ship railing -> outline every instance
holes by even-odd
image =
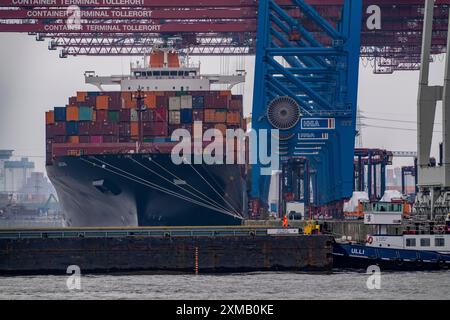
[[[85,230],[81,229],[53,230],[0,230],[0,239],[28,239],[37,238],[41,239],[46,238],[103,238],[126,237],[162,237],[166,238],[175,237],[225,237],[230,236],[234,237],[243,236],[268,236],[268,227],[263,227],[244,228],[240,227],[227,227],[211,228],[207,227],[189,228],[152,228],[132,229],[113,229],[108,228],[90,229]],[[290,236],[299,234],[286,233],[280,235]]]

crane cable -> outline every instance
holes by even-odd
[[[117,170],[119,170],[134,177],[139,179],[149,184],[152,184],[158,187],[159,188],[167,190],[169,192],[173,193],[178,194],[178,193],[174,191],[160,186],[142,178],[136,176],[126,171],[112,165],[95,157],[92,157],[95,159],[100,162],[113,168]],[[207,203],[205,203],[211,207],[225,211],[230,212],[232,212],[228,210],[228,211],[224,208],[216,207],[213,205]],[[179,194],[180,195],[194,201],[198,201],[199,200],[192,199],[185,195]]]
[[[198,199],[203,200],[200,196],[190,191],[185,189],[181,186],[175,183],[169,179],[161,175],[155,171],[149,168],[135,159],[131,158],[131,160],[150,172],[156,175],[162,179],[177,187],[195,197]],[[207,203],[212,206],[215,206],[223,210],[228,210],[224,207],[223,207],[218,203],[206,196],[207,195],[201,194],[205,197],[210,201],[204,201]],[[181,180],[183,179],[180,179],[176,177],[176,179]]]
[[[168,170],[156,161],[151,158],[148,159],[153,162],[155,164],[160,168],[168,173],[174,177],[176,179],[181,180],[183,179],[181,179],[173,173]],[[187,186],[188,186],[193,190],[197,192],[201,195],[213,202],[216,202],[213,200],[205,194],[198,190],[188,183],[187,182]],[[225,208],[223,207],[223,209],[227,209]],[[220,207],[222,207],[221,204]],[[232,209],[234,209],[233,207]]]
[[[243,217],[238,216],[231,212],[213,207],[192,199],[188,197],[159,186],[155,184],[144,179],[138,177],[121,169],[109,164],[107,165],[109,166],[125,173],[126,174],[122,174],[106,167],[106,165],[99,165],[86,159],[80,158],[83,161],[90,164],[101,168],[107,171],[125,178],[148,187],[159,191],[179,198],[191,203],[197,204],[198,205],[215,211],[220,212],[233,217],[241,219]],[[94,157],[93,157],[95,160],[102,162]],[[127,174],[131,176],[127,176]]]
[[[232,208],[235,213],[239,214],[237,210],[220,194],[207,180],[207,179],[203,177],[200,172],[196,169],[195,168],[190,162],[189,164],[194,171],[200,176],[213,191],[227,204]]]

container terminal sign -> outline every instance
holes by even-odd
[[[335,129],[335,118],[304,118],[302,119],[301,120],[301,129],[318,130],[324,130]]]
[[[314,132],[303,132],[298,134],[298,140],[328,140],[329,136],[329,134],[328,133]]]
[[[86,6],[139,6],[145,6],[145,0],[9,0],[10,5],[21,6],[69,6],[73,5]],[[7,1],[1,1],[0,3],[2,4]]]

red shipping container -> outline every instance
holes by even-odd
[[[154,112],[153,121],[158,122],[167,122],[168,120],[168,115],[167,108],[157,108],[153,110]]]
[[[168,97],[166,96],[156,96],[156,107],[159,108],[167,108],[168,106]]]
[[[79,142],[82,143],[90,143],[90,137],[88,136],[79,136]]]
[[[91,126],[91,122],[89,121],[79,121],[78,124],[78,134],[82,136],[87,136],[91,134],[91,129],[90,131]]]
[[[161,137],[169,135],[168,134],[168,127],[166,122],[143,122],[143,131],[144,135],[149,136],[157,136]]]
[[[129,122],[121,122],[119,125],[119,136],[122,137],[130,137],[131,135],[131,126]]]
[[[54,124],[47,124],[46,127],[46,138],[49,139],[54,137]]]
[[[108,92],[106,93],[109,97],[110,98],[109,103],[109,107],[107,107],[111,110],[120,110],[122,105],[122,96],[121,92],[113,91],[112,92]]]
[[[214,128],[214,124],[203,124],[203,133],[209,129],[213,129]]]
[[[77,105],[77,97],[70,97],[68,101],[69,101],[69,105]]]
[[[127,143],[131,142],[131,138],[129,136],[127,137],[119,137],[118,142],[121,143]]]
[[[180,129],[181,127],[181,125],[169,125],[168,128],[168,136],[171,136],[172,132],[176,130],[176,129]]]
[[[153,121],[154,117],[154,113],[153,110],[148,109],[142,112],[142,121],[146,122],[151,121]]]
[[[105,135],[107,136],[103,136],[103,143],[116,143],[118,140],[119,139],[115,136],[111,135]]]
[[[106,121],[108,120],[108,111],[106,110],[97,110],[96,113],[96,120],[97,122]]]
[[[65,136],[60,135],[62,136],[55,136],[54,139],[54,143],[66,143],[67,141],[67,137]]]
[[[193,121],[203,121],[204,119],[204,111],[200,109],[193,109]]]
[[[190,124],[182,124],[180,128],[184,129],[190,132],[192,136],[193,129],[193,126]]]
[[[85,100],[81,105],[89,107],[95,107],[96,105],[96,96],[86,96]]]
[[[103,141],[103,136],[90,136],[90,143],[102,143]]]
[[[229,107],[229,109],[233,111],[237,111],[242,112],[243,106],[242,100],[230,100]]]
[[[129,109],[121,109],[119,112],[119,121],[122,122],[129,122],[131,118],[131,110]]]
[[[91,123],[90,132],[91,130],[91,135],[118,135],[119,131],[117,124],[105,121],[103,122],[95,122]]]
[[[53,125],[53,129],[52,127],[51,131],[53,135],[54,136],[61,136],[66,135],[66,129],[65,122],[55,122]]]
[[[210,93],[205,95],[205,100],[204,107],[207,108],[227,109],[228,107],[230,97],[228,96],[223,96],[217,95],[213,93]]]

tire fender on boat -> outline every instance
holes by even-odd
[[[367,243],[372,244],[373,242],[373,237],[371,236],[369,236],[366,241]]]

